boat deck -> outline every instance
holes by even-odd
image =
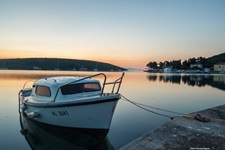
[[[197,112],[189,114],[189,115],[177,118],[171,121],[152,131],[150,131],[142,136],[122,147],[120,150],[134,150],[139,149],[137,150],[169,149],[173,149],[177,150],[184,149],[188,149],[192,150],[199,149],[209,150],[214,149],[225,149],[225,105],[216,107]]]

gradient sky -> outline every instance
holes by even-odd
[[[144,68],[149,61],[158,61],[185,59],[202,56],[207,57],[225,52],[225,0],[0,0],[0,58],[46,57],[50,57],[92,60],[101,61],[115,64],[124,67],[129,67]]]

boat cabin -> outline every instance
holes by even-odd
[[[49,77],[51,78],[46,78],[40,79],[34,82],[31,95],[33,100],[40,101],[68,101],[81,98],[81,99],[86,97],[93,96],[100,96],[102,89],[102,88],[99,81],[94,79],[89,78],[84,80],[79,80],[82,78],[78,77]]]

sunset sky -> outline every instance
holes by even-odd
[[[0,0],[0,58],[9,58],[40,57],[82,59],[100,61],[110,63],[124,67],[144,68],[149,61],[158,61],[185,59],[202,56],[207,57],[225,52],[225,0]]]

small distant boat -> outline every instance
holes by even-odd
[[[104,73],[100,73],[91,76],[83,77],[60,76],[56,77],[49,77],[36,80],[31,88],[25,88],[27,81],[24,85],[23,89],[19,93],[20,110],[29,118],[36,121],[47,124],[52,125],[63,127],[82,129],[90,129],[106,131],[107,132],[109,130],[114,111],[116,107],[118,101],[121,97],[119,92],[123,77],[124,73],[116,81],[112,82],[106,82],[107,77]],[[111,84],[112,84],[112,92],[108,93],[104,93],[105,86]],[[100,82],[92,77],[103,76],[104,80],[102,84]]]

